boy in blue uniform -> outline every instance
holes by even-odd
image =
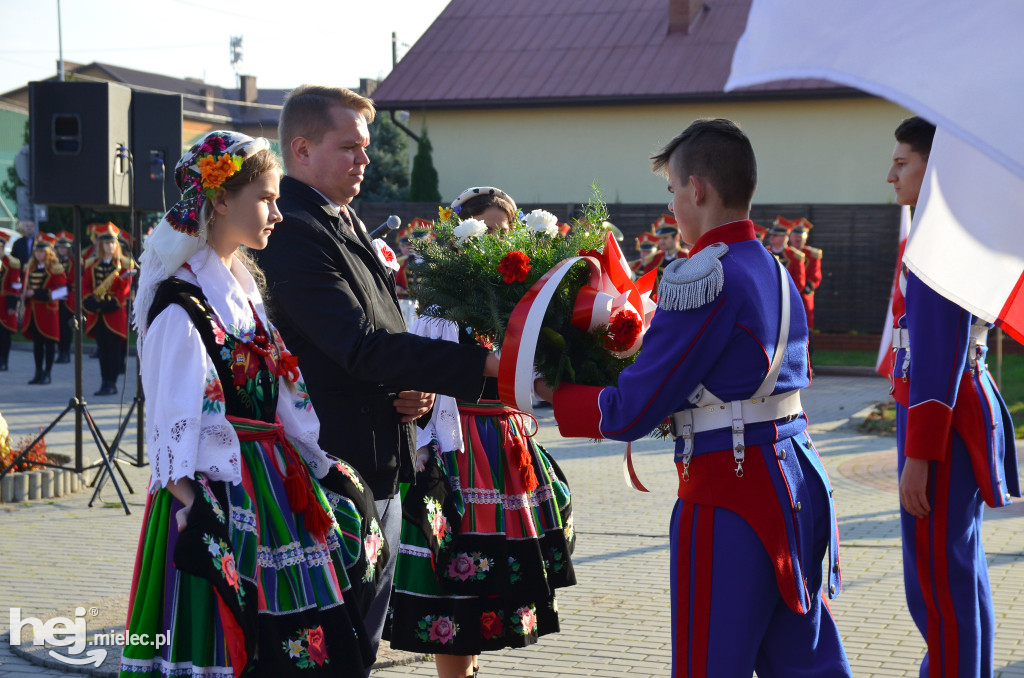
[[[893,302],[893,395],[896,402],[896,414],[905,586],[909,609],[928,646],[920,671],[921,677],[985,677],[993,674],[994,618],[986,559],[981,540],[983,502],[994,508],[1008,504],[1011,496],[1021,496],[1017,470],[1013,423],[985,364],[988,324],[936,293],[903,266]],[[916,206],[936,127],[917,116],[904,121],[896,130],[896,146],[887,180],[894,185],[897,204]]]
[[[829,552],[827,593],[836,596],[840,587],[836,525],[828,477],[809,437],[798,392],[809,383],[806,321],[799,295],[789,276],[756,238],[748,212],[756,184],[756,163],[750,141],[731,121],[697,120],[653,158],[655,171],[667,173],[672,209],[685,242],[693,243],[689,258],[667,267],[659,291],[659,305],[637,361],[621,373],[617,386],[602,388],[565,384],[555,392],[539,381],[538,392],[552,401],[561,435],[631,441],[643,437],[667,418],[673,421],[679,489],[670,527],[673,654],[673,676],[758,677],[847,676],[851,673],[835,623],[823,599],[822,559]]]

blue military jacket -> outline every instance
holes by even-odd
[[[965,443],[982,497],[989,506],[998,507],[1009,503],[1011,495],[1021,497],[1017,466],[1014,427],[1007,408],[985,364],[986,346],[978,343],[980,334],[976,329],[986,326],[978,318],[931,289],[912,272],[902,273],[893,299],[894,349],[892,353],[893,396],[899,406],[907,408],[907,422],[903,450],[906,457],[946,462],[952,450],[952,431],[956,431]]]
[[[778,342],[780,318],[780,277],[777,263],[755,237],[752,221],[744,220],[719,226],[701,237],[690,252],[690,259],[676,266],[691,266],[702,260],[701,251],[713,245],[719,253],[720,269],[684,290],[681,303],[664,304],[672,276],[668,270],[659,292],[659,304],[637,360],[620,374],[617,386],[602,388],[563,384],[555,393],[554,412],[562,436],[633,440],[644,437],[675,411],[694,407],[689,398],[701,384],[725,402],[750,398],[765,379]],[[801,412],[798,416],[746,425],[744,435],[746,454],[743,478],[735,473],[731,427],[695,434],[688,482],[682,479],[683,439],[676,441],[676,461],[681,474],[679,497],[685,501],[729,508],[746,519],[758,534],[775,563],[778,587],[791,610],[805,612],[815,591],[806,591],[804,568],[817,566],[799,546],[810,541],[793,512],[800,510],[794,496],[802,483],[819,482],[832,495],[825,470],[806,433],[807,417]],[[789,330],[782,365],[773,394],[795,391],[809,385],[806,318],[799,294],[788,274],[783,276],[792,299]],[[834,511],[829,594],[836,595],[840,587]],[[813,466],[816,477],[808,477],[800,470],[799,455]]]

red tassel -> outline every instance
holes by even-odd
[[[313,535],[325,538],[327,532],[333,524],[331,519],[321,505],[317,502],[311,502],[304,511],[304,521],[306,529]]]
[[[309,501],[307,485],[303,482],[303,478],[296,468],[295,464],[289,464],[286,476],[284,482],[287,495],[291,508],[294,513],[301,513],[307,508]]]
[[[525,491],[529,492],[537,489],[539,482],[532,464],[528,464],[521,469],[522,477]]]
[[[522,440],[518,438],[512,438],[510,448],[510,458],[517,468],[522,469],[530,463],[526,447]]]

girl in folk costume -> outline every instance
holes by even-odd
[[[480,403],[457,403],[450,397],[437,395],[431,421],[418,435],[417,479],[403,497],[403,523],[389,631],[392,648],[434,653],[438,676],[444,678],[477,675],[479,652],[534,644],[539,636],[559,631],[555,589],[576,584],[570,557],[574,540],[568,485],[547,452],[530,438],[537,421],[499,402],[495,380],[488,379]],[[466,191],[451,204],[463,219],[477,218],[493,233],[504,233],[517,218],[518,208],[509,196],[492,187],[476,187]],[[411,331],[426,336],[465,343],[475,342],[470,330],[454,323],[424,316],[417,320]]]
[[[267,318],[257,280],[263,278],[238,247],[263,248],[281,216],[275,204],[281,172],[266,140],[223,130],[208,134],[176,164],[175,179],[184,194],[146,241],[134,316],[148,410],[146,422],[152,477],[134,573],[127,624],[128,638],[150,641],[125,645],[120,675],[287,676],[365,676],[375,657],[361,620],[380,568],[387,557],[372,499],[359,475],[349,466],[326,456],[318,445],[319,425],[296,362]],[[154,646],[159,633],[170,643]]]
[[[72,321],[74,317],[74,295],[75,273],[74,263],[72,257],[73,235],[66,230],[62,230],[57,235],[55,250],[59,261],[64,268],[68,283],[68,293],[66,297],[59,305],[59,323],[60,335],[55,363],[60,364],[70,363],[70,348],[72,336]]]
[[[134,273],[130,259],[122,255],[118,238],[119,230],[114,224],[105,224],[97,230],[95,236],[96,254],[84,263],[82,278],[82,292],[83,306],[86,313],[86,334],[96,340],[102,383],[97,396],[113,395],[118,392],[116,382],[122,357],[122,347],[127,341],[127,321],[126,304],[130,293],[131,277]]]
[[[34,245],[32,259],[24,266],[22,296],[24,303],[24,313],[21,330],[25,337],[33,341],[36,372],[29,384],[50,384],[56,345],[59,339],[59,319],[58,302],[67,295],[67,277],[53,248],[56,238],[50,234],[40,233]]]
[[[0,230],[0,371],[8,371],[8,359],[12,341],[12,335],[19,332],[17,310],[22,285],[21,263],[15,256],[4,253],[10,236]]]

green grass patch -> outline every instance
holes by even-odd
[[[814,350],[813,360],[814,366],[846,366],[869,367],[874,368],[877,360],[877,352],[871,351],[846,351],[824,350]]]
[[[878,435],[895,435],[895,410],[893,401],[889,401],[876,403],[873,410],[867,416],[863,421],[858,424],[858,430],[863,433]]]

